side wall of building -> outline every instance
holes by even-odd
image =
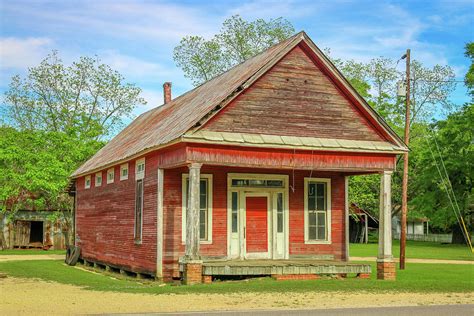
[[[156,269],[157,203],[157,173],[158,157],[156,153],[145,156],[146,164],[144,182],[143,225],[141,243],[135,243],[134,238],[135,212],[135,193],[136,189],[135,170],[135,160],[128,163],[129,173],[127,180],[120,180],[120,165],[114,166],[114,182],[107,185],[107,170],[102,170],[102,186],[95,187],[95,174],[91,174],[91,188],[85,189],[85,177],[79,178],[77,182],[76,211],[76,244],[81,247],[82,257],[87,260],[103,263],[141,273],[155,274]]]

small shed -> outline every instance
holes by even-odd
[[[373,230],[377,230],[379,226],[379,222],[377,218],[370,214],[368,211],[364,210],[354,203],[351,203],[350,209],[349,230],[349,238],[351,243],[368,243],[368,239],[369,231]]]

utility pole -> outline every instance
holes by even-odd
[[[403,170],[402,191],[402,208],[401,225],[400,248],[400,258],[399,262],[401,271],[405,269],[405,260],[406,240],[407,218],[407,210],[408,212],[407,203],[408,177],[408,152],[404,152],[404,166]],[[406,60],[406,102],[405,123],[404,140],[406,145],[409,145],[410,117],[410,49],[407,49],[406,55],[402,56],[402,60],[405,56]]]

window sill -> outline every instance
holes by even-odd
[[[141,245],[142,243],[142,241],[140,240],[134,240],[134,244],[137,245]]]
[[[201,241],[199,242],[201,246],[202,245],[210,245],[212,244],[212,240],[207,240],[209,241]],[[184,245],[187,243],[184,241],[182,241],[181,244]]]
[[[329,240],[307,240],[306,239],[305,244],[331,244],[333,243]]]

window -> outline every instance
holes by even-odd
[[[305,190],[304,194],[305,202],[305,241],[308,243],[330,243],[331,227],[330,223],[331,219],[330,212],[331,205],[330,196],[330,190],[331,184],[330,179],[315,179],[305,178]]]
[[[127,180],[128,178],[128,163],[124,164],[123,163],[120,167],[120,178],[121,182],[123,180]]]
[[[238,208],[239,210],[238,192],[232,192],[232,200],[231,204],[232,208],[231,219],[232,229],[232,233],[237,233],[238,231]]]
[[[142,237],[143,214],[143,179],[139,179],[141,180],[136,181],[136,189],[135,210],[135,224],[134,239],[136,243],[141,243]]]
[[[283,188],[284,186],[284,181],[282,180],[272,180],[250,179],[232,179],[232,183],[231,181],[233,187],[258,187],[279,188]]]
[[[200,206],[199,219],[200,223],[199,230],[200,239],[202,243],[212,243],[212,175],[201,175],[200,182]],[[188,200],[189,181],[189,177],[187,174],[183,176],[183,184],[182,188],[183,192],[182,221],[182,239],[184,243],[186,239],[186,212]]]
[[[107,184],[113,183],[114,181],[114,168],[112,168],[107,170]]]
[[[144,178],[145,170],[145,158],[143,158],[136,161],[136,179],[142,179]]]
[[[277,233],[283,233],[284,231],[284,222],[283,203],[283,193],[277,193]]]
[[[85,189],[89,189],[91,186],[91,176],[89,175],[85,177]]]
[[[95,176],[95,186],[97,187],[101,186],[102,182],[102,172],[98,172],[100,173],[96,173]]]

